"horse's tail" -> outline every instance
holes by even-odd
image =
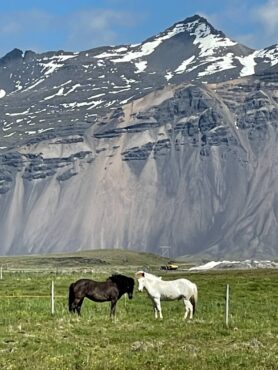
[[[75,298],[74,289],[74,283],[72,283],[69,287],[68,303],[68,307],[70,312],[74,312],[74,307],[73,303]]]
[[[193,283],[193,293],[191,297],[190,296],[190,301],[193,307],[193,315],[194,315],[196,311],[196,307],[198,299],[198,292],[197,285]]]

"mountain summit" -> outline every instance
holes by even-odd
[[[16,49],[0,59],[0,254],[18,254],[105,248],[125,248],[160,253],[160,246],[170,245],[172,257],[184,255],[211,258],[277,258],[278,216],[277,172],[278,82],[277,78],[278,44],[259,50],[253,50],[230,39],[211,25],[202,17],[195,15],[138,44],[103,47],[77,53],[61,51],[38,54]]]

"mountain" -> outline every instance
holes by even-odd
[[[77,53],[61,51],[40,54],[14,49],[0,60],[0,254],[19,254],[106,248],[122,248],[161,253],[160,246],[169,246],[171,256],[187,255],[208,258],[277,258],[278,221],[277,146],[278,106],[278,44],[259,50],[253,50],[230,39],[200,16],[193,16],[136,45],[107,46]]]

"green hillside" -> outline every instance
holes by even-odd
[[[71,253],[56,254],[36,255],[2,257],[0,257],[0,264],[5,268],[91,268],[115,266],[159,266],[168,262],[169,259],[149,253],[145,253],[127,250],[116,249],[110,250],[99,250],[94,250]]]

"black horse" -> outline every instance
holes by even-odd
[[[100,282],[89,279],[82,279],[78,280],[70,285],[69,290],[69,298],[68,302],[69,306],[69,311],[74,313],[75,312],[80,315],[81,308],[83,301],[85,297],[93,301],[98,302],[102,302],[111,301],[110,317],[113,318],[115,317],[116,304],[123,294],[127,293],[130,300],[133,295],[134,283],[134,279],[120,274],[110,276],[105,282]]]

